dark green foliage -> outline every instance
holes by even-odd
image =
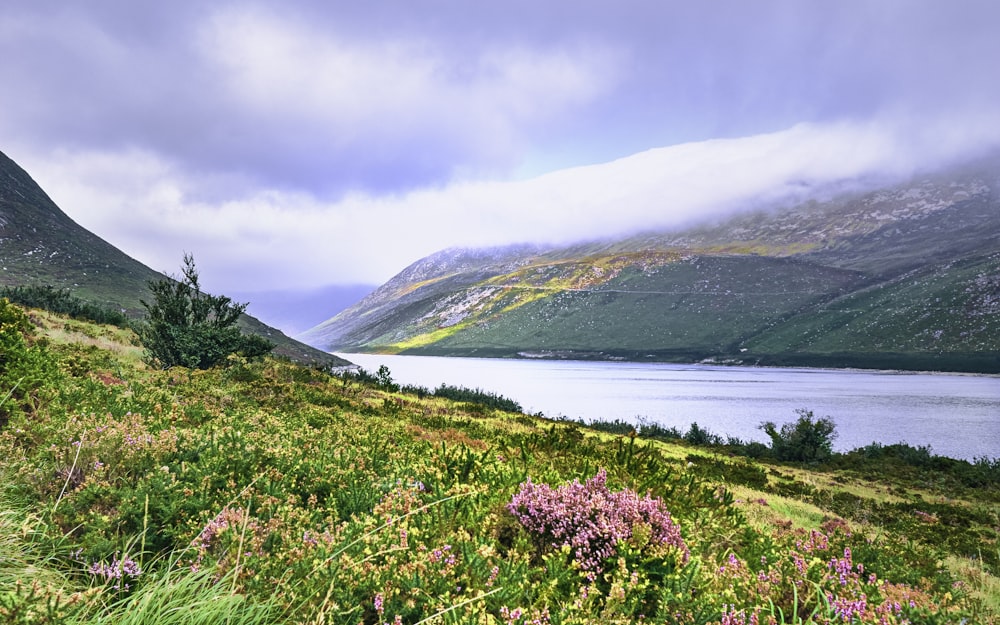
[[[273,344],[259,336],[242,334],[236,324],[248,304],[236,304],[227,296],[214,296],[201,291],[193,257],[185,253],[182,280],[151,281],[148,285],[153,297],[153,303],[141,302],[147,310],[147,319],[138,332],[150,362],[164,368],[175,366],[204,369],[218,365],[233,353],[252,359],[263,356],[271,351]]]
[[[400,386],[393,380],[390,369],[385,365],[381,365],[378,370],[374,374],[360,367],[344,371],[338,375],[345,383],[350,380],[375,387],[385,391],[394,392],[400,391]],[[419,387],[423,394],[416,392],[417,387],[405,386],[402,391],[417,394],[422,397],[430,393],[425,388]]]
[[[392,392],[398,391],[399,387],[393,380],[389,368],[384,364],[380,366],[375,375],[375,384],[380,388]]]
[[[55,368],[43,344],[34,339],[35,330],[24,311],[4,298],[0,298],[0,426],[5,425],[11,415],[18,411],[33,412],[39,401],[39,393],[43,386],[51,382],[55,372]]]
[[[129,320],[123,312],[100,306],[71,295],[68,289],[59,289],[49,285],[44,286],[34,285],[0,287],[0,297],[6,297],[11,301],[29,307],[39,308],[78,319],[92,321],[97,323],[114,325],[122,328],[127,327]]]
[[[608,433],[622,435],[638,435],[639,433],[636,425],[626,421],[618,419],[612,421],[594,421],[586,424],[582,420],[578,422],[593,430]]]
[[[713,445],[721,445],[723,441],[719,435],[713,433],[706,429],[699,427],[697,423],[693,422],[688,431],[683,437],[684,440],[694,445],[704,446]]]
[[[611,421],[599,421],[585,422],[581,420],[571,421],[593,430],[614,434],[637,436],[643,439],[664,440],[681,440],[685,435],[676,427],[666,427],[644,418],[639,418],[636,424],[618,419]]]
[[[661,425],[642,418],[639,419],[638,435],[643,438],[661,440],[676,440],[683,437],[681,431],[676,427],[665,427]]]
[[[796,422],[783,424],[780,429],[772,422],[764,422],[759,426],[771,439],[771,452],[776,459],[785,461],[816,462],[827,460],[832,456],[832,442],[836,436],[834,423],[829,417],[815,418],[811,411],[800,408],[797,412],[799,416]]]
[[[1000,502],[1000,496],[995,494],[995,488],[1000,482],[1000,458],[978,458],[971,462],[936,455],[926,446],[915,447],[901,443],[887,445],[873,443],[842,454],[834,454],[828,464],[831,469],[848,470],[860,475],[875,473],[907,483],[914,487],[943,486],[953,493],[966,489],[976,489],[979,496]]]
[[[439,387],[432,391],[425,387],[417,385],[404,385],[396,389],[408,394],[416,396],[421,399],[429,396],[440,397],[481,407],[514,413],[523,412],[520,404],[514,400],[493,392],[442,383]],[[379,383],[380,375],[376,374],[373,379],[375,384],[383,388],[386,388]]]
[[[507,412],[518,413],[522,411],[521,405],[515,401],[498,394],[478,389],[470,389],[465,387],[448,385],[443,383],[432,394],[437,397],[442,397],[458,401],[475,404]]]
[[[686,460],[691,463],[699,474],[715,481],[731,484],[739,484],[758,489],[766,489],[768,485],[767,475],[762,466],[742,458],[729,460],[716,457],[697,455],[687,455]]]

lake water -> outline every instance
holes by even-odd
[[[618,419],[634,423],[642,419],[686,431],[692,422],[717,434],[767,442],[767,437],[756,427],[765,419],[780,424],[797,419],[796,409],[810,409],[817,417],[830,416],[838,428],[834,447],[842,452],[874,442],[931,446],[933,453],[955,458],[1000,457],[1000,377],[987,376],[810,369],[730,367],[649,363],[452,358],[355,354],[337,354],[373,373],[384,363],[397,383],[425,386],[432,389],[443,383],[497,393],[520,403],[526,412],[590,421]]]

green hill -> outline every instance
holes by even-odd
[[[150,299],[147,283],[152,280],[162,280],[164,276],[140,263],[74,222],[55,204],[25,171],[5,155],[0,152],[0,286],[36,285],[68,290],[71,295],[103,307],[125,310],[130,316],[137,316],[144,312],[139,299]],[[340,359],[290,338],[246,314],[241,320],[243,330],[264,336],[276,344],[276,353],[301,361],[334,366],[349,364]]]
[[[671,233],[647,233],[618,241],[605,241],[554,249],[449,250],[416,262],[363,301],[298,337],[325,350],[507,357],[522,355],[580,358],[865,367],[1000,372],[1000,316],[998,311],[1000,240],[1000,160],[992,158],[865,192],[841,193],[832,199],[763,209],[718,223]]]

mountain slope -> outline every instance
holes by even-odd
[[[1000,371],[1000,329],[997,299],[1000,288],[1000,160],[992,158],[911,180],[903,184],[741,215],[722,222],[678,232],[649,233],[617,241],[594,242],[557,249],[448,250],[417,262],[358,304],[299,337],[321,347],[335,350],[482,356],[532,356],[679,361],[707,360],[744,363]]]
[[[134,316],[143,311],[139,299],[149,298],[147,281],[163,279],[163,275],[145,266],[74,222],[56,205],[24,170],[0,151],[0,285],[48,285],[69,290],[75,296],[105,307],[122,308]],[[332,366],[348,364],[343,360],[292,339],[246,314],[240,321],[244,329],[266,337],[275,343],[277,353],[302,362],[313,362]]]

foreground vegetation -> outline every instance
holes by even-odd
[[[393,385],[388,370],[372,376],[337,375],[271,358],[252,363],[236,355],[212,370],[149,367],[132,331],[31,310],[29,316],[0,299],[0,621],[7,623],[669,623],[994,623],[1000,618],[1000,483],[995,462],[967,463],[923,456],[920,449],[873,447],[809,464],[743,456],[702,430],[691,436],[656,436],[655,428],[615,432],[500,410],[501,397],[462,389],[458,399]]]

